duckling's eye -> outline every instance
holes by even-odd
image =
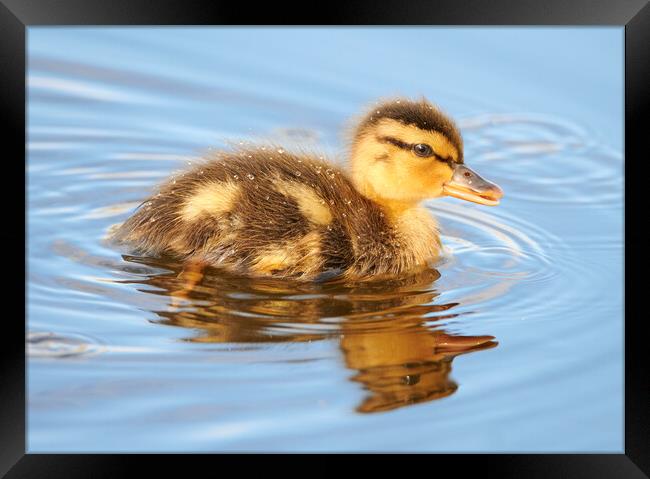
[[[432,156],[433,152],[432,148],[429,145],[425,144],[416,144],[413,146],[413,150],[416,155],[422,157],[427,157]]]

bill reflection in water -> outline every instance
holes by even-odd
[[[435,324],[456,317],[452,310],[458,303],[434,304],[439,293],[432,287],[441,274],[432,269],[404,278],[372,282],[358,282],[295,283],[285,280],[236,277],[221,271],[206,271],[200,278],[189,275],[176,264],[148,258],[125,256],[125,260],[173,270],[168,273],[151,274],[129,283],[156,287],[140,291],[169,297],[169,307],[163,311],[155,311],[162,324],[184,327],[199,332],[186,339],[193,342],[220,343],[276,343],[337,340],[346,366],[354,372],[351,379],[361,384],[368,393],[355,410],[364,413],[387,411],[409,405],[447,397],[455,392],[458,386],[450,377],[453,358],[462,354],[488,349],[498,345],[493,336],[465,336],[450,334]]]

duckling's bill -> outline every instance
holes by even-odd
[[[484,205],[492,206],[499,205],[499,200],[503,197],[503,192],[499,186],[483,178],[464,164],[456,164],[453,175],[451,179],[443,185],[443,192],[447,195]]]

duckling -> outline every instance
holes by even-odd
[[[212,266],[240,274],[255,276],[275,276],[311,280],[334,276],[357,279],[398,275],[427,268],[440,256],[441,246],[437,223],[421,204],[424,200],[448,195],[485,205],[495,206],[504,193],[498,186],[482,178],[464,164],[462,136],[456,124],[438,108],[425,99],[415,100],[400,98],[381,102],[361,117],[352,131],[348,166],[341,168],[314,155],[293,153],[274,146],[254,148],[247,147],[214,153],[161,186],[158,192],[143,202],[132,216],[115,230],[113,238],[145,256],[171,255],[197,267]]]

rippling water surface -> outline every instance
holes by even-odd
[[[145,29],[29,28],[27,185],[28,191],[28,446],[30,451],[214,451],[224,450],[413,451],[621,451],[623,426],[622,207],[622,29]],[[187,299],[170,296],[182,286],[181,265],[169,260],[136,257],[106,242],[108,228],[124,220],[158,183],[210,148],[222,148],[241,140],[273,140],[289,147],[301,146],[342,158],[341,129],[348,118],[377,97],[395,94],[426,95],[458,119],[465,139],[467,163],[502,187],[507,195],[499,207],[490,208],[446,198],[426,204],[440,222],[447,253],[434,270],[394,280],[365,283],[328,282],[317,284],[245,279],[212,269]]]

